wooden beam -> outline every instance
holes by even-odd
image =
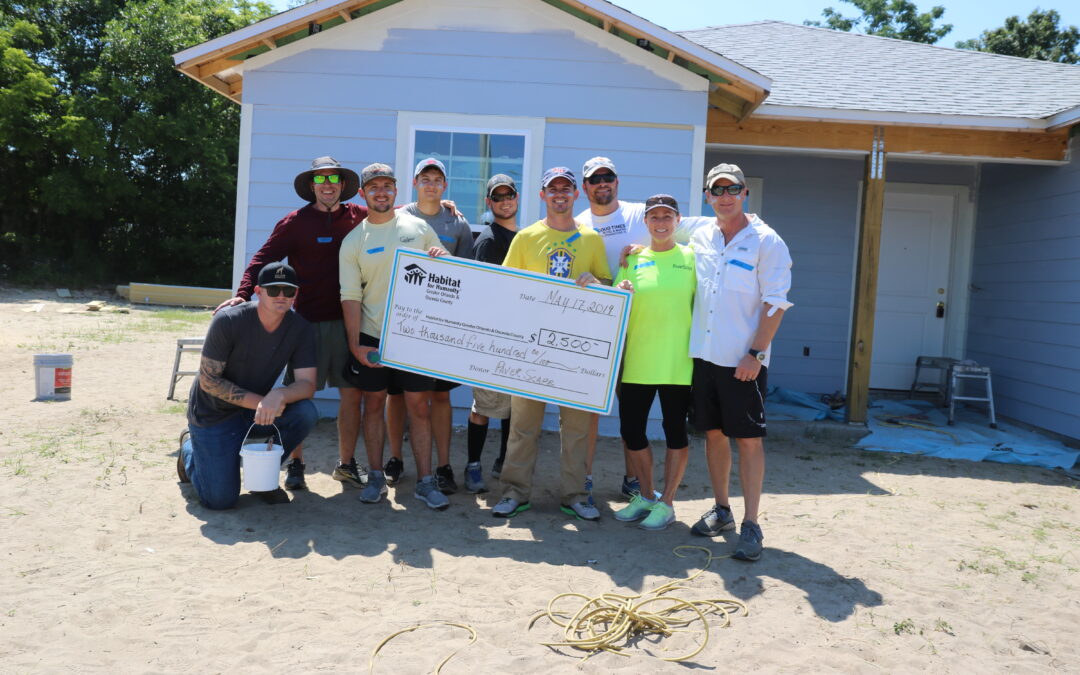
[[[268,47],[269,49],[273,50],[277,48],[276,42],[268,38],[262,38],[260,41],[263,45]]]
[[[350,11],[340,10],[338,13],[345,22],[349,22],[353,20],[352,16]]]
[[[1028,132],[934,127],[898,126],[889,126],[889,153],[983,157],[990,158],[1065,161],[1068,145],[1068,130]],[[865,151],[872,141],[874,125],[857,124],[753,118],[737,120],[733,111],[726,115],[715,111],[709,111],[706,141],[712,143],[810,149]]]
[[[740,118],[744,116],[745,110],[744,104],[746,100],[735,97],[723,91],[717,90],[709,93],[708,98],[709,105],[722,111],[735,118]]]
[[[867,420],[868,396],[872,354],[878,273],[885,190],[885,128],[875,126],[870,154],[866,157],[863,184],[851,336],[849,348],[849,363],[847,377],[847,422],[864,425]]]

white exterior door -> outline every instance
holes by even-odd
[[[878,389],[907,390],[912,384],[915,360],[919,355],[946,356],[946,330],[950,309],[950,273],[956,214],[956,196],[887,190],[885,197],[878,280],[870,387]]]

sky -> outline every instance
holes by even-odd
[[[772,0],[753,2],[725,3],[714,0],[613,0],[615,4],[665,28],[677,31],[771,19],[800,24],[806,20],[820,20],[822,8],[832,7],[848,18],[859,13],[851,4],[837,0]],[[983,30],[1000,27],[1008,16],[1018,15],[1025,19],[1036,6],[1045,9],[1056,9],[1061,16],[1060,25],[1080,25],[1080,3],[1075,0],[1058,0],[1048,3],[1030,2],[1026,0],[937,0],[937,2],[920,1],[916,3],[922,12],[938,3],[945,7],[945,13],[939,23],[951,23],[955,28],[937,44],[951,47],[957,41],[978,37]],[[269,0],[280,12],[288,8],[290,0]]]

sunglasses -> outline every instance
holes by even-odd
[[[594,174],[586,178],[585,181],[591,185],[597,185],[601,184],[612,183],[617,180],[617,176],[611,172],[607,174]]]
[[[341,177],[337,174],[330,175],[313,175],[312,180],[315,184],[320,185],[328,182],[331,184],[339,184]]]
[[[499,203],[517,198],[517,193],[511,192],[510,193],[498,194],[490,196],[489,199],[494,203]]]
[[[726,193],[733,196],[739,195],[746,187],[742,185],[735,184],[726,186],[719,185],[715,185],[708,189],[707,192],[714,196],[720,196]]]
[[[297,288],[289,286],[272,285],[262,287],[268,297],[278,297],[280,294],[287,298],[293,298],[297,292]]]

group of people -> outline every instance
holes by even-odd
[[[663,530],[675,520],[674,498],[689,461],[687,415],[706,436],[706,458],[716,502],[691,528],[696,535],[715,536],[735,528],[728,488],[735,439],[745,509],[734,557],[752,561],[761,557],[763,536],[757,520],[764,473],[765,392],[771,345],[789,301],[791,258],[781,237],[744,206],[749,193],[742,170],[724,163],[709,170],[704,191],[716,218],[684,218],[674,197],[658,194],[642,204],[618,200],[619,176],[611,159],[596,156],[583,164],[581,184],[590,208],[574,216],[580,185],[572,169],[557,166],[544,172],[539,190],[546,217],[518,230],[519,186],[508,175],[493,175],[486,185],[486,203],[493,220],[476,239],[453,203],[442,200],[449,180],[445,166],[433,157],[418,162],[411,177],[418,201],[396,207],[397,177],[388,164],[370,164],[358,174],[323,156],[293,180],[295,190],[308,204],[284,217],[251,260],[235,296],[215,310],[187,407],[192,446],[178,460],[179,479],[191,482],[208,508],[232,508],[239,496],[239,450],[248,431],[279,434],[288,489],[304,488],[303,442],[318,418],[310,396],[327,385],[339,388],[338,463],[332,477],[360,488],[359,501],[377,503],[405,474],[401,451],[406,423],[417,475],[413,495],[434,510],[446,509],[457,486],[450,460],[451,418],[449,393],[457,384],[381,365],[377,353],[395,249],[419,249],[433,256],[453,255],[574,280],[579,285],[612,284],[633,294],[618,394],[625,467],[621,490],[630,502],[613,516],[647,530]],[[502,495],[491,512],[507,519],[528,510],[545,403],[475,387],[468,425],[464,486],[469,493],[487,492],[480,460],[491,418],[502,420],[500,451],[489,474],[501,482]],[[591,491],[598,416],[569,407],[560,407],[560,509],[576,518],[593,521],[601,517]],[[657,487],[646,426],[655,397],[659,397],[667,448],[662,492]],[[354,451],[362,429],[369,470],[357,463]],[[431,447],[434,441],[438,463],[432,468]],[[348,201],[359,193],[367,207]],[[387,436],[392,453],[384,463]],[[273,386],[284,368],[282,386]]]

